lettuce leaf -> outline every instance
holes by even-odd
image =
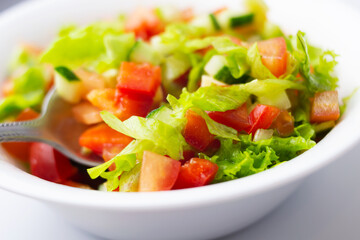
[[[98,22],[83,28],[77,29],[63,33],[57,40],[53,42],[49,49],[42,55],[41,61],[44,62],[49,63],[55,66],[64,65],[72,68],[76,68],[82,66],[91,66],[103,56],[109,53],[109,46],[114,47],[110,40],[106,45],[105,39],[109,36],[121,36],[123,30],[122,21],[118,20],[113,22]],[[123,56],[123,50],[118,53]],[[115,50],[119,50],[118,45]],[[117,55],[116,59],[118,59]]]
[[[280,161],[287,161],[297,156],[299,152],[310,149],[316,145],[316,143],[310,139],[306,139],[302,137],[290,137],[286,138],[276,137],[272,137],[271,139],[261,140],[254,143],[249,135],[244,135],[240,137],[242,143],[242,147],[253,149],[258,149],[262,150],[266,147],[271,147],[275,151],[278,156]]]
[[[104,43],[105,51],[98,61],[97,63],[95,60],[95,68],[100,72],[104,72],[110,69],[117,69],[121,62],[128,60],[129,53],[135,44],[135,36],[132,32],[127,34],[123,34],[118,36],[116,35],[106,35],[104,38]]]
[[[269,168],[274,164],[278,163],[278,157],[273,149],[266,146],[264,150],[256,149],[244,149],[241,143],[237,143],[233,144],[232,140],[221,140],[221,147],[219,151],[210,159],[218,165],[219,169],[214,181],[215,182],[222,182],[244,177],[263,171]]]
[[[305,123],[300,125],[296,127],[295,127],[294,131],[297,136],[302,137],[307,140],[312,139],[315,137],[315,131],[313,127],[310,123]]]
[[[195,107],[205,111],[217,111],[224,112],[228,110],[234,109],[242,105],[249,97],[249,93],[241,87],[234,85],[226,88],[213,85],[213,86],[199,88],[195,93],[189,93],[185,88],[178,100],[174,97],[170,95],[167,98],[167,99],[174,111],[183,114],[190,108]]]
[[[0,122],[2,122],[13,116],[20,113],[23,110],[27,108],[34,108],[39,109],[44,97],[44,91],[42,90],[38,90],[40,91],[36,91],[24,94],[17,94],[9,96],[1,100],[0,101]]]
[[[221,139],[221,147],[210,160],[217,164],[219,168],[218,172],[215,178],[214,182],[222,182],[244,177],[266,170],[280,163],[291,159],[299,155],[303,151],[310,149],[315,145],[315,141],[308,140],[301,137],[291,137],[287,138],[273,137],[270,139],[262,140],[255,142],[251,140],[252,137],[248,135],[242,135],[240,138],[241,142],[235,143],[229,139]]]
[[[313,61],[311,61],[309,50],[309,46],[305,38],[305,34],[303,32],[299,31],[297,35],[297,45],[298,49],[295,55],[300,63],[300,71],[301,75],[305,78],[307,87],[311,94],[320,91],[324,91],[335,90],[337,86],[338,78],[334,74],[334,70],[337,63],[336,59],[337,55],[331,51],[325,51],[320,54],[320,50],[318,49],[312,48],[312,57]],[[313,66],[314,72],[310,71]]]
[[[217,137],[223,138],[226,139],[239,140],[238,136],[237,135],[237,131],[234,129],[226,126],[215,121],[210,118],[207,113],[201,110],[192,108],[192,110],[199,114],[205,121],[209,130],[209,132]]]
[[[24,71],[23,73],[13,79],[13,94],[5,98],[0,101],[0,121],[3,121],[10,117],[14,116],[18,114],[23,110],[27,108],[34,108],[39,110],[45,95],[45,91],[47,82],[45,69],[40,65],[36,63],[32,63],[28,65],[36,64],[32,67],[20,66]]]
[[[302,85],[288,80],[282,79],[283,80],[277,79],[269,79],[265,80],[254,80],[246,84],[245,87],[248,92],[258,97],[258,101],[262,104],[265,104],[275,106],[281,109],[287,109],[291,107],[291,104],[285,90],[288,89],[292,89],[303,90],[306,88]]]
[[[163,151],[163,155],[167,155],[176,160],[182,159],[183,147],[187,145],[184,138],[181,133],[175,128],[161,121],[155,119],[149,118],[143,118],[134,116],[125,121],[121,121],[112,114],[108,112],[101,112],[101,116],[108,125],[115,130],[133,138],[137,140],[146,140],[151,142],[157,147]]]

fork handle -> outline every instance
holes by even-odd
[[[42,138],[42,133],[39,127],[41,124],[41,119],[35,119],[37,120],[28,121],[16,122],[12,122],[0,124],[0,142],[23,142],[40,141]]]

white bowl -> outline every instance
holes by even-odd
[[[360,140],[360,105],[355,103],[360,102],[360,94],[356,94],[350,103],[347,111],[337,126],[316,147],[296,158],[273,169],[238,180],[194,189],[152,193],[109,193],[72,188],[51,183],[37,178],[10,164],[11,160],[3,151],[3,161],[0,161],[0,188],[39,200],[52,207],[71,223],[86,231],[102,237],[117,239],[206,239],[219,237],[241,229],[258,220],[277,206],[293,192],[303,179],[332,161],[339,158]],[[86,23],[125,12],[140,4],[155,5],[167,1],[155,0],[150,2],[109,0],[105,1],[91,0],[65,0],[57,1],[50,0],[46,1],[31,1],[20,5],[0,15],[0,77],[4,78],[11,51],[19,42],[25,41],[46,46],[59,28],[66,23]],[[348,95],[358,84],[358,57],[360,53],[358,45],[359,33],[352,27],[360,21],[360,15],[352,9],[338,2],[309,0],[297,1],[274,0],[269,3],[271,10],[271,18],[293,33],[300,29],[306,32],[312,41],[323,46],[330,47],[340,54],[338,71],[341,82],[340,96]],[[208,11],[225,5],[234,6],[239,3],[229,0],[215,0],[211,1],[201,0],[173,0],[173,4],[181,6],[193,6],[200,11]]]

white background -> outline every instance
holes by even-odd
[[[248,240],[333,240],[342,239],[351,240],[360,239],[360,146],[319,172],[308,178],[295,194],[290,197],[285,203],[265,218],[244,230],[222,239],[229,240],[241,239]],[[39,202],[19,196],[0,190],[0,239],[12,240],[25,239],[50,239],[54,240],[73,239],[81,240],[97,238],[80,231],[67,224],[44,205]],[[17,2],[22,0],[0,0],[0,11]],[[360,0],[345,0],[350,4],[360,9]],[[354,30],[358,30],[356,25]]]

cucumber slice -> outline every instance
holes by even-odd
[[[227,68],[227,62],[225,57],[221,55],[214,55],[208,62],[204,68],[205,72],[211,76],[215,76],[216,75],[220,72],[223,70],[221,69]]]
[[[214,29],[218,31],[221,30],[221,27],[218,21],[217,20],[216,16],[214,14],[210,14],[209,17],[213,25]]]
[[[252,23],[254,20],[255,15],[252,13],[244,13],[234,12],[227,10],[229,11],[225,11],[219,14],[217,19],[222,29],[228,29],[243,26]]]
[[[65,67],[58,67],[56,68],[55,69],[55,83],[57,91],[60,97],[61,97],[65,100],[71,103],[76,103],[80,102],[81,99],[84,92],[84,88],[83,84],[77,76],[69,69]]]
[[[75,81],[80,81],[80,79],[76,76],[74,72],[73,72],[69,69],[68,68],[63,66],[60,66],[55,68],[56,73],[57,73],[63,77],[65,79],[70,82]]]
[[[185,73],[190,69],[191,65],[190,59],[189,59],[188,55],[178,52],[166,58],[163,65],[163,69],[164,77],[166,81],[171,81],[175,80]]]
[[[254,137],[253,141],[255,142],[263,140],[266,140],[272,138],[273,134],[274,134],[274,130],[272,129],[258,129],[255,134]]]
[[[139,63],[149,63],[153,65],[159,65],[161,61],[161,58],[158,52],[154,50],[155,49],[148,44],[148,43],[141,41],[137,41],[134,46],[130,52],[129,56],[129,60],[132,62]]]
[[[230,18],[230,27],[233,28],[234,28],[246,25],[252,23],[254,20],[254,16],[256,16],[252,13],[247,14],[233,17]]]
[[[227,65],[227,61],[225,57],[221,55],[214,55],[209,61],[204,68],[206,73],[207,73],[215,79],[223,82],[228,84],[232,84],[236,82],[236,80],[232,75]]]
[[[207,35],[215,33],[217,30],[215,24],[218,23],[217,20],[213,14],[211,14],[209,15],[202,15],[192,20],[191,25],[201,28],[204,32],[204,34],[208,34]],[[211,15],[213,15],[214,18],[211,17]],[[215,21],[217,23],[214,23],[214,19]],[[220,27],[220,25],[217,26]]]

